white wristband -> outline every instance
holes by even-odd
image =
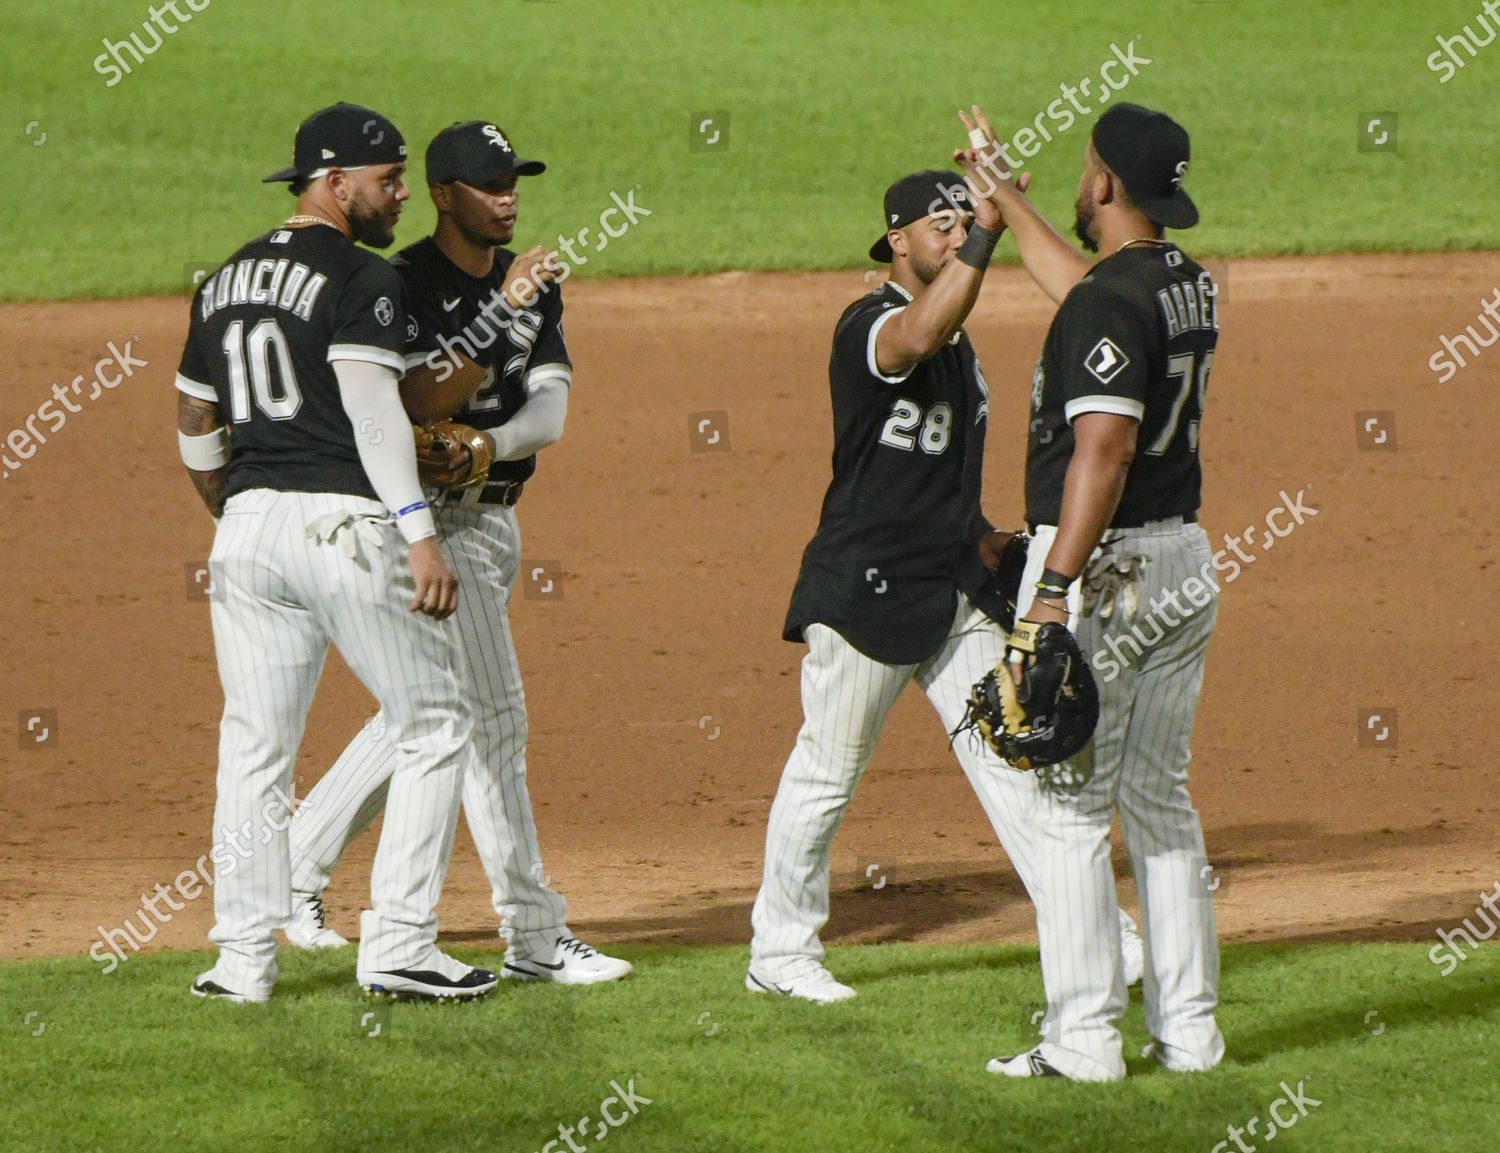
[[[220,427],[208,433],[195,436],[178,431],[180,457],[186,466],[194,472],[212,472],[227,464],[230,456],[228,427]]]

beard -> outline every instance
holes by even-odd
[[[1094,221],[1094,214],[1091,207],[1080,201],[1075,206],[1075,219],[1074,232],[1085,250],[1092,253],[1097,253],[1099,249],[1098,241],[1089,234]]]
[[[946,264],[946,260],[935,262],[914,255],[910,259],[912,270],[924,285],[931,285]]]
[[[382,249],[390,246],[394,241],[394,234],[392,228],[386,224],[383,214],[374,211],[361,196],[352,198],[346,215],[350,225],[353,240],[373,248]]]

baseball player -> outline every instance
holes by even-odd
[[[845,310],[836,325],[829,368],[835,438],[833,471],[816,534],[807,547],[784,627],[784,639],[809,645],[800,676],[805,721],[785,767],[768,822],[763,881],[754,909],[747,988],[829,1004],[856,996],[824,967],[819,933],[829,914],[829,846],[895,700],[912,681],[920,685],[950,732],[963,723],[970,687],[1002,657],[1005,637],[976,601],[1003,536],[980,513],[980,492],[989,387],[962,324],[974,303],[1003,222],[989,201],[974,203],[957,173],[931,169],[906,176],[885,192],[885,230],[869,251],[872,258],[893,265],[889,281]],[[1028,890],[1032,889],[1034,849],[1030,813],[1037,791],[1035,778],[1012,770],[981,742],[957,742],[956,756]]]
[[[1206,272],[1164,236],[1164,229],[1192,227],[1199,213],[1182,184],[1190,159],[1189,135],[1165,114],[1122,103],[1102,115],[1092,131],[1077,201],[1076,234],[1101,259],[1090,265],[1003,180],[986,182],[1035,280],[1059,305],[1034,373],[1026,473],[1027,517],[1033,533],[1020,613],[1037,624],[1071,622],[1084,653],[1096,653],[1115,637],[1139,656],[1116,676],[1100,679],[1101,711],[1093,742],[1045,786],[1035,811],[1038,929],[1049,1012],[1036,1050],[989,1062],[990,1071],[1012,1076],[1056,1075],[1079,1080],[1117,1080],[1125,1073],[1116,1021],[1127,1003],[1114,927],[1118,900],[1109,861],[1109,830],[1117,809],[1140,896],[1146,943],[1145,1012],[1156,1058],[1171,1071],[1204,1070],[1219,1064],[1225,1047],[1215,1021],[1219,963],[1201,827],[1187,791],[1189,742],[1218,602],[1211,551],[1197,520],[1201,480],[1198,451],[1204,399],[1220,326],[1214,284]],[[994,135],[976,107],[972,124],[990,143]]]
[[[470,713],[459,692],[463,660],[442,620],[454,611],[458,581],[439,550],[434,519],[419,485],[412,434],[398,395],[405,321],[399,278],[385,261],[354,245],[388,246],[405,197],[405,143],[390,120],[366,108],[341,103],[310,116],[297,130],[293,165],[265,179],[290,183],[297,211],[279,227],[241,247],[194,295],[189,333],[177,377],[181,456],[218,525],[211,555],[213,633],[225,704],[221,727],[214,845],[217,964],[192,983],[193,994],[239,1002],[268,1001],[277,976],[274,932],[291,914],[291,881],[284,804],[298,747],[330,639],[383,708],[392,738],[402,748],[391,776],[390,806],[371,877],[372,908],[362,913],[357,978],[370,991],[420,998],[470,999],[495,988],[497,976],[447,956],[436,947],[436,907],[450,852],[462,777],[472,758]]]
[[[546,883],[526,782],[527,721],[524,694],[507,616],[521,551],[515,505],[536,466],[536,454],[563,434],[572,370],[563,337],[559,263],[541,246],[517,255],[507,248],[517,219],[518,177],[540,175],[545,164],[518,158],[507,136],[491,122],[456,123],[435,136],[426,153],[427,181],[439,218],[433,235],[407,247],[392,261],[405,284],[409,313],[405,331],[406,403],[415,420],[446,418],[462,405],[462,420],[494,441],[494,461],[485,486],[443,496],[436,515],[463,591],[455,618],[469,671],[460,688],[475,717],[474,738],[479,767],[463,781],[463,806],[508,943],[503,977],[578,985],[617,980],[633,971],[629,962],[605,955],[574,937],[565,922],[565,899]],[[286,930],[289,942],[305,947],[335,947],[348,943],[323,920],[322,894],[344,847],[378,815],[401,757],[385,709],[360,732],[299,808],[291,825],[295,915]]]

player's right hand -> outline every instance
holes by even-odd
[[[523,307],[535,302],[538,294],[538,287],[550,284],[556,280],[561,267],[554,254],[543,246],[536,246],[517,255],[508,270],[502,289],[503,294],[512,304]]]
[[[429,537],[412,543],[409,547],[409,561],[416,588],[414,597],[409,605],[409,611],[419,612],[440,620],[452,614],[456,609],[459,595],[457,578],[443,555],[435,537]]]
[[[1017,179],[1006,169],[994,131],[977,103],[971,107],[972,116],[960,110],[959,117],[969,136],[969,148],[954,150],[953,157],[965,170],[966,180],[975,204],[976,222],[985,227],[1005,227],[1004,212],[1004,193],[1009,188],[1025,194],[1031,182],[1031,173],[1023,173]],[[980,203],[986,203],[994,208],[996,224],[986,224],[980,214]]]

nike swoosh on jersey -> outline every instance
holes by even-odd
[[[451,301],[443,300],[442,304],[444,311],[450,312],[457,308],[460,303],[462,298],[456,298]]]

